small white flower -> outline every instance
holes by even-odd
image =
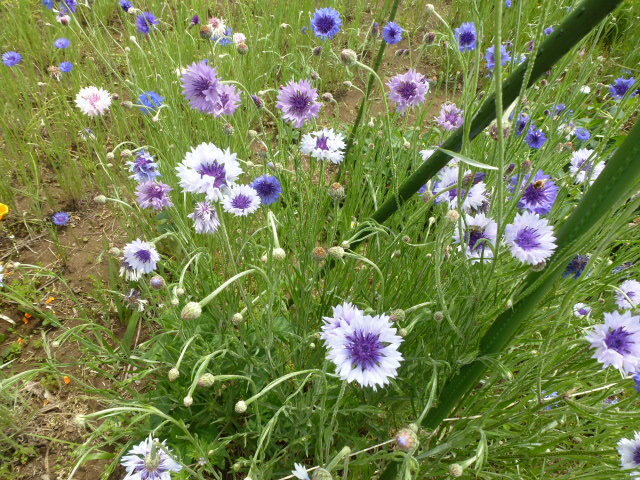
[[[93,86],[89,86],[81,89],[75,98],[75,102],[78,108],[85,114],[89,116],[96,116],[104,114],[109,108],[112,102],[111,94],[104,89]]]
[[[236,45],[246,42],[246,35],[242,33],[234,33],[232,37],[234,45],[235,44]]]
[[[293,476],[294,476],[300,480],[310,480],[310,478],[304,465],[298,463],[294,463],[294,470],[292,470],[292,472]]]
[[[621,439],[618,444],[618,451],[621,457],[621,464],[623,469],[627,470],[640,468],[640,432],[635,432],[633,439]],[[640,471],[631,472],[631,476],[636,478],[640,475]]]
[[[309,155],[319,160],[328,160],[335,164],[340,164],[344,158],[344,150],[346,146],[343,135],[338,132],[334,132],[334,129],[326,129],[306,134],[302,137],[300,150],[304,154]]]
[[[590,94],[591,92],[591,90],[589,86],[585,85],[579,89],[580,93],[586,94]]]
[[[194,212],[188,215],[188,218],[193,219],[196,232],[199,233],[208,234],[215,233],[220,225],[220,223],[216,209],[210,202],[204,201],[196,204]]]
[[[595,163],[596,159],[592,157],[595,150],[583,148],[576,151],[572,154],[570,170],[575,179],[575,183],[581,184],[588,180],[591,185],[602,172],[605,166],[604,162]]]
[[[259,196],[256,190],[250,186],[246,185],[232,185],[227,191],[227,192],[223,199],[223,206],[224,210],[237,216],[246,216],[252,214],[260,207],[261,201]]]
[[[629,310],[623,313],[615,311],[604,314],[605,323],[594,327],[593,331],[588,334],[586,338],[595,350],[593,357],[603,364],[603,368],[610,366],[617,368],[623,374],[633,374],[640,365],[640,316],[632,316]]]
[[[579,317],[579,318],[589,316],[591,313],[592,309],[591,307],[584,303],[576,303],[573,308],[573,310],[574,316]]]
[[[461,189],[458,184],[459,176],[459,167],[455,164],[444,168],[441,172],[439,180],[434,185],[433,192],[436,197],[434,202],[437,204],[447,202],[451,208],[458,208],[458,198],[461,194],[463,198],[462,203],[463,211],[468,212],[471,210],[480,208],[488,199],[486,193],[486,184],[482,181],[475,183],[473,179],[469,178],[471,174],[470,170],[464,172],[463,176],[465,185]]]
[[[627,280],[620,285],[620,286],[616,296],[616,302],[619,307],[623,309],[630,309],[640,305],[640,282],[633,280]]]
[[[479,213],[474,216],[466,215],[465,220],[466,227],[462,233],[457,225],[454,238],[457,243],[463,244],[467,247],[465,251],[467,258],[479,259],[481,258],[486,259],[493,258],[494,254],[493,249],[497,236],[497,223],[483,213]]]
[[[126,470],[127,474],[123,480],[141,480],[145,479],[164,480],[171,480],[171,472],[178,472],[182,470],[182,466],[171,457],[166,446],[164,441],[161,443],[150,435],[149,437],[131,449],[128,454],[122,457],[121,464]]]

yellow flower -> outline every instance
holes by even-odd
[[[9,206],[2,203],[0,203],[0,220],[2,220],[9,212]]]

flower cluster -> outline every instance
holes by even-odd
[[[218,78],[217,69],[209,66],[207,61],[202,61],[194,63],[188,67],[182,78],[183,93],[193,108],[216,117],[224,115],[233,115],[240,105],[240,100],[241,93],[233,84],[225,84]]]

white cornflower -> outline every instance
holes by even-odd
[[[584,148],[576,151],[572,154],[570,170],[575,179],[575,183],[581,184],[588,180],[591,185],[604,169],[606,163],[602,162],[596,163],[596,159],[593,156],[594,150]]]
[[[232,185],[227,191],[223,199],[223,206],[224,210],[237,216],[246,216],[252,214],[260,207],[261,201],[259,196],[256,190],[250,186],[246,185]]]
[[[595,351],[593,357],[603,364],[603,368],[610,366],[617,368],[622,374],[631,374],[637,371],[640,364],[640,316],[632,316],[629,310],[623,313],[616,311],[604,314],[605,323],[595,327],[586,337]]]
[[[188,215],[194,222],[194,226],[197,233],[201,233],[208,234],[215,233],[220,225],[220,223],[216,209],[210,202],[204,201],[196,204],[194,212]]]
[[[344,150],[346,147],[344,140],[344,136],[340,133],[333,130],[334,129],[326,129],[306,134],[302,137],[300,150],[304,154],[309,155],[319,160],[328,160],[334,164],[338,164],[342,163],[344,156]]]
[[[548,220],[541,218],[536,214],[526,211],[517,215],[512,224],[507,225],[505,229],[505,239],[511,250],[512,255],[523,263],[534,265],[540,264],[551,256],[556,248],[555,239],[553,233],[553,227],[549,225]]]
[[[140,279],[143,274],[149,273],[155,270],[160,257],[154,244],[138,239],[124,246],[122,263],[120,273],[121,276],[125,276],[126,279],[135,281]]]
[[[581,318],[581,317],[585,317],[590,315],[592,311],[592,308],[588,305],[584,303],[576,303],[573,308],[574,317],[575,316]]]
[[[465,253],[468,258],[478,259],[482,258],[486,259],[493,258],[494,254],[493,249],[497,236],[497,223],[483,213],[479,213],[474,216],[466,215],[465,220],[466,227],[462,233],[457,226],[454,238],[457,243],[466,245]]]
[[[75,101],[78,108],[85,114],[89,116],[96,116],[104,114],[110,107],[112,99],[111,94],[104,89],[92,86],[82,88],[76,96]]]
[[[433,192],[436,197],[434,202],[437,204],[447,202],[451,208],[457,208],[459,195],[462,197],[462,207],[465,212],[479,208],[489,200],[486,194],[486,184],[482,181],[476,182],[474,176],[472,179],[470,170],[464,172],[462,189],[458,183],[459,175],[459,168],[456,164],[444,168],[441,172],[439,180],[434,185]]]
[[[640,282],[633,280],[626,280],[619,286],[619,290],[616,295],[616,302],[619,307],[623,309],[630,309],[640,305]]]
[[[635,432],[633,439],[621,439],[618,443],[618,451],[620,455],[622,468],[626,470],[636,469],[640,468],[640,432]],[[632,477],[636,478],[640,475],[640,471],[630,472]]]

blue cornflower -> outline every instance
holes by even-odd
[[[536,149],[540,149],[546,143],[547,139],[546,135],[543,130],[537,129],[535,125],[531,124],[529,131],[525,138],[526,143],[532,148]]]
[[[509,189],[514,193],[517,187],[522,188],[522,194],[518,206],[521,209],[527,210],[532,213],[542,216],[546,215],[550,213],[557,198],[559,188],[551,176],[546,174],[540,169],[532,179],[529,173],[521,179],[519,175],[514,175],[511,179]]]
[[[129,169],[134,175],[129,176],[139,183],[143,183],[152,181],[161,175],[158,164],[150,153],[143,149],[138,152],[134,160],[127,162]]]
[[[144,12],[137,16],[136,21],[137,29],[140,33],[148,35],[154,27],[160,23],[157,17],[151,12]]]
[[[634,383],[634,387],[636,391],[640,393],[640,372],[636,372],[633,376]]]
[[[495,66],[495,44],[487,49],[486,53],[485,58],[487,62],[487,66],[490,70],[494,70]],[[501,63],[503,67],[511,60],[511,56],[505,45],[501,45]]]
[[[384,27],[382,35],[386,43],[391,45],[399,43],[402,39],[402,37],[404,30],[401,26],[394,22],[388,22],[386,26]]]
[[[332,8],[322,8],[316,10],[313,18],[311,22],[312,27],[316,36],[325,40],[334,38],[341,30],[342,20],[339,12]]]
[[[626,262],[623,264],[618,266],[613,269],[613,273],[619,273],[628,269],[632,267],[634,264],[633,262],[629,261],[630,262]]]
[[[67,73],[72,71],[74,67],[73,63],[72,63],[68,61],[65,61],[60,63],[59,68],[61,71]]]
[[[578,128],[577,128],[575,132],[575,136],[580,140],[585,141],[589,140],[591,138],[591,134],[589,130],[585,128],[580,127]]]
[[[54,0],[42,0],[42,4],[48,9],[53,9],[54,5]]]
[[[21,63],[23,58],[21,54],[15,51],[8,51],[2,55],[2,59],[4,64],[9,67],[13,67]]]
[[[549,35],[551,35],[554,31],[554,27],[552,26],[550,26],[544,29],[544,34],[548,36]]]
[[[475,23],[471,22],[467,22],[469,23],[464,23],[459,27],[455,29],[454,33],[457,40],[459,44],[460,51],[471,51],[476,49],[477,45],[477,33]]]
[[[567,266],[563,276],[565,278],[572,276],[577,279],[581,276],[589,261],[589,255],[576,255]]]
[[[143,113],[150,114],[152,113],[164,103],[165,98],[159,94],[153,91],[146,91],[139,96],[139,105],[138,107]]]
[[[512,0],[505,0],[505,5],[507,8],[511,8],[512,6]]]
[[[610,92],[613,97],[618,100],[622,99],[633,86],[635,82],[635,78],[631,77],[627,79],[623,77],[620,77],[614,81],[614,82],[610,87]],[[638,96],[638,90],[630,95],[633,96]]]
[[[218,45],[222,46],[226,46],[232,44],[233,42],[232,37],[233,31],[231,27],[227,27],[225,30],[223,35],[219,36],[215,35],[211,37],[212,41]]]
[[[190,25],[192,26],[200,24],[200,17],[198,15],[194,15],[192,18],[191,23]]]
[[[64,49],[68,48],[71,44],[71,41],[67,38],[61,38],[55,39],[54,46],[60,49]]]
[[[518,116],[516,123],[516,135],[521,136],[530,120],[530,116],[524,113],[520,113]]]
[[[133,2],[132,2],[128,0],[121,0],[119,3],[121,8],[126,12],[130,11],[128,10],[134,7]]]
[[[277,202],[282,192],[282,187],[280,181],[274,176],[264,175],[255,179],[251,185],[258,194],[261,200],[261,203],[267,205]]]
[[[554,111],[556,115],[558,115],[567,109],[566,105],[562,103],[560,103],[554,106]]]
[[[60,226],[66,226],[69,222],[71,217],[70,217],[69,213],[65,212],[58,212],[52,215],[52,221],[55,225]]]

